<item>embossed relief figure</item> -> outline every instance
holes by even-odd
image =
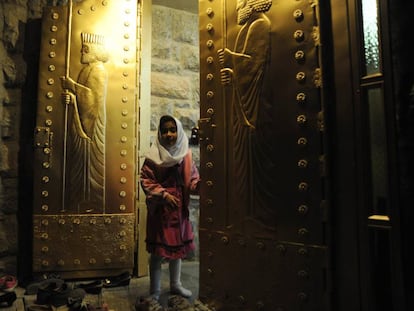
[[[66,107],[66,159],[65,163],[66,179],[66,186],[65,201],[66,207],[72,210],[76,208],[78,212],[87,212],[103,207],[105,197],[104,193],[105,171],[105,138],[106,116],[106,99],[108,74],[103,64],[109,59],[104,47],[104,38],[100,35],[85,33],[81,33],[82,45],[80,62],[84,65],[79,73],[77,83],[71,77],[63,77],[62,82],[64,103]]]
[[[232,98],[233,130],[234,178],[236,198],[239,207],[244,207],[247,215],[263,220],[267,218],[265,210],[269,208],[265,197],[269,195],[269,190],[272,184],[266,180],[269,174],[268,168],[271,164],[270,157],[267,153],[267,147],[259,141],[262,134],[260,130],[263,126],[261,117],[265,104],[262,97],[263,85],[266,70],[270,57],[270,40],[271,22],[265,14],[270,8],[273,0],[238,0],[236,5],[237,15],[237,24],[241,26],[236,37],[233,51],[227,48],[218,50],[219,61],[222,66],[221,73],[221,81],[223,85],[231,85],[233,91]]]

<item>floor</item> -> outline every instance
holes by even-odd
[[[143,277],[139,278],[132,278],[129,286],[109,288],[103,288],[101,295],[95,295],[87,294],[83,302],[96,306],[102,306],[105,302],[109,307],[109,311],[134,311],[137,298],[148,296],[149,281],[149,277]],[[183,286],[191,290],[193,293],[192,299],[197,298],[199,291],[199,261],[183,261],[182,268],[182,279]],[[36,299],[36,295],[25,295],[25,289],[18,287],[16,290],[17,299],[12,306],[0,308],[1,311],[26,311],[29,305],[35,304]],[[169,295],[169,279],[168,264],[163,264],[162,269],[162,294],[160,298],[160,302],[163,306],[167,306],[167,302]]]

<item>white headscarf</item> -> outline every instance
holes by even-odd
[[[157,138],[150,148],[146,156],[146,158],[151,160],[158,165],[165,167],[170,167],[180,163],[188,152],[188,138],[183,129],[181,122],[173,116],[177,127],[177,140],[175,145],[167,148],[162,145],[160,141],[161,137],[160,127],[158,130]]]

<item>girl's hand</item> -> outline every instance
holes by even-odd
[[[178,208],[179,200],[178,198],[171,194],[167,192],[164,196],[164,197],[166,201],[170,207],[175,209]]]

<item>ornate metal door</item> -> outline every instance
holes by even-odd
[[[327,211],[322,82],[319,6],[318,1],[300,0],[273,1],[269,0],[200,0],[200,42],[201,112],[200,126],[201,173],[204,182],[200,198],[200,296],[221,310],[327,310],[329,301],[327,260],[329,255],[326,216]]]
[[[100,1],[86,0],[74,4],[71,0],[67,6],[47,7],[43,14],[39,78],[37,118],[34,139],[35,145],[34,162],[33,251],[33,273],[55,272],[66,278],[90,277],[114,275],[121,271],[132,270],[134,262],[135,192],[135,160],[136,114],[135,110],[137,1]]]

